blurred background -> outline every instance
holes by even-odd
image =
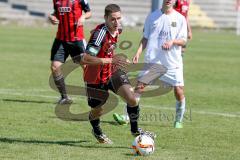
[[[237,27],[237,0],[220,0],[216,1],[202,0],[192,0],[190,7],[190,11],[189,16],[191,24],[194,27],[214,28],[221,29],[221,28],[236,29]],[[38,21],[46,22],[46,18],[48,14],[52,12],[52,0],[0,0],[0,24],[6,24],[10,22],[15,21],[19,23],[27,25],[31,25]],[[112,3],[116,3],[120,5],[123,11],[124,15],[123,24],[127,26],[132,26],[132,27],[143,24],[147,14],[151,11],[152,7],[155,9],[161,6],[161,0],[138,0],[134,1],[126,0],[89,0],[90,6],[92,8],[93,16],[89,22],[97,23],[98,22],[102,22],[103,10],[106,4]]]

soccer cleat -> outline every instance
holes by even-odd
[[[65,98],[61,97],[57,103],[61,105],[68,104],[72,104],[73,103],[72,99],[71,99],[68,97]]]
[[[154,132],[146,131],[145,131],[140,128],[138,128],[138,131],[134,133],[133,131],[132,134],[135,138],[136,137],[139,135],[146,135],[150,136],[153,140],[156,138],[156,134]]]
[[[183,128],[183,124],[181,122],[177,122],[177,120],[174,124],[174,128],[180,129]]]
[[[129,123],[128,122],[127,119],[126,121],[124,115],[120,115],[116,113],[114,113],[113,116],[114,120],[119,124],[121,125],[125,125]]]
[[[113,144],[113,143],[106,135],[102,133],[103,134],[98,135],[95,133],[94,132],[92,129],[92,133],[99,143],[106,144]]]

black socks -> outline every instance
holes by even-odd
[[[61,74],[57,76],[53,76],[55,84],[59,91],[62,97],[63,98],[67,98],[67,94],[65,86],[64,78],[62,74]]]
[[[131,131],[132,133],[136,133],[138,130],[138,125],[139,111],[139,106],[131,107],[128,105],[127,106],[127,110],[130,120],[131,127]]]

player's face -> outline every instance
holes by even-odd
[[[111,32],[116,31],[118,30],[121,25],[121,12],[114,12],[107,16],[105,16],[105,21],[108,27],[108,28]]]
[[[161,6],[165,9],[168,9],[174,6],[176,2],[176,0],[164,0],[163,2],[163,6]]]

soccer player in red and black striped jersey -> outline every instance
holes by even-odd
[[[50,16],[49,14],[49,19],[52,24],[58,24],[58,29],[55,40],[54,40],[51,51],[51,68],[55,83],[61,95],[61,98],[58,103],[61,104],[69,104],[73,102],[67,95],[65,86],[64,77],[61,71],[61,66],[66,60],[69,55],[70,55],[74,63],[80,63],[80,54],[85,53],[85,44],[83,26],[85,19],[89,19],[91,17],[91,13],[89,5],[87,0],[53,0],[53,5],[54,11]],[[85,12],[85,14],[82,13]]]
[[[130,119],[131,129],[131,133],[135,136],[145,132],[138,128],[139,108],[138,102],[135,97],[133,89],[125,72],[120,69],[114,69],[113,64],[104,64],[106,65],[90,66],[85,67],[84,77],[87,87],[88,105],[92,108],[89,117],[90,122],[93,128],[92,132],[96,139],[101,143],[113,143],[102,131],[100,127],[100,117],[103,111],[102,107],[107,100],[109,96],[109,90],[122,97],[127,103],[127,109]],[[92,32],[92,34],[86,49],[86,53],[90,55],[95,56],[99,58],[114,58],[114,51],[117,45],[119,35],[121,32],[120,22],[121,20],[121,11],[119,6],[115,4],[108,4],[105,9],[105,23],[97,26]],[[101,94],[101,96],[98,95]]]

